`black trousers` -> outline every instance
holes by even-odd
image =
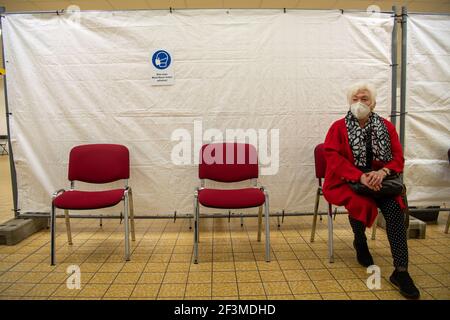
[[[386,231],[391,250],[395,269],[407,269],[408,265],[408,249],[407,244],[406,229],[404,221],[404,215],[398,203],[392,198],[387,198],[385,199],[376,200],[377,205],[380,209],[386,221]],[[355,242],[359,243],[367,241],[365,233],[366,226],[360,221],[354,219],[349,216],[349,221],[355,236]]]

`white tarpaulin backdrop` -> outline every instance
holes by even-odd
[[[450,16],[436,15],[420,15],[412,14],[408,16],[407,95],[406,107],[408,112],[406,116],[405,149],[406,164],[405,169],[405,182],[409,188],[408,199],[412,204],[422,205],[439,204],[450,201],[450,169],[447,152],[450,147]]]
[[[9,107],[13,115],[11,130],[21,211],[49,211],[51,193],[62,187],[67,187],[67,164],[69,151],[75,145],[87,143],[117,143],[127,145],[131,154],[131,178],[137,214],[168,214],[176,210],[181,213],[192,212],[194,187],[199,185],[196,165],[173,165],[171,158],[172,148],[180,142],[170,140],[174,130],[183,128],[191,133],[193,146],[194,120],[201,121],[203,131],[214,128],[223,132],[227,129],[268,129],[268,147],[273,147],[270,138],[272,129],[279,129],[279,168],[276,174],[261,176],[260,183],[268,187],[271,198],[271,211],[312,211],[317,184],[314,173],[313,150],[315,145],[322,142],[331,123],[347,113],[346,88],[356,81],[372,81],[378,89],[377,111],[385,117],[390,109],[391,63],[391,36],[393,19],[389,14],[345,13],[331,11],[231,10],[187,10],[182,11],[82,12],[74,19],[69,15],[41,14],[8,15],[3,19]],[[172,55],[175,84],[171,86],[151,86],[151,55],[155,49],[165,49]]]

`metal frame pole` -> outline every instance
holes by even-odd
[[[397,60],[397,21],[396,6],[392,6],[394,22],[392,33],[391,54],[392,79],[391,86],[391,121],[395,127],[396,126],[397,108],[397,69],[398,65]]]
[[[13,114],[9,112],[7,81],[7,74],[3,75],[4,87],[5,105],[6,117],[6,121],[8,140],[9,157],[12,188],[13,201],[14,213],[15,218],[19,217],[18,206],[18,198],[17,179],[15,166],[14,161],[13,151],[11,141],[10,120],[10,116]],[[2,66],[6,71],[6,65],[4,49],[4,40],[3,31],[1,36],[2,46]],[[4,18],[4,14],[6,10],[5,7],[0,7],[0,30],[4,31],[3,30],[2,19]]]
[[[402,8],[402,19],[401,23],[402,27],[402,35],[401,70],[401,87],[400,108],[400,142],[404,152],[405,146],[405,122],[406,100],[406,79],[407,57],[407,9],[404,5]]]

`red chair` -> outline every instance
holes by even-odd
[[[69,245],[72,245],[72,239],[70,227],[69,210],[88,210],[105,208],[115,206],[123,200],[124,204],[125,248],[125,260],[130,260],[129,225],[129,216],[130,214],[132,239],[135,240],[132,190],[128,185],[128,181],[130,173],[129,160],[129,151],[125,146],[113,144],[91,144],[76,146],[70,152],[68,170],[68,178],[71,183],[70,190],[61,189],[53,193],[50,223],[51,239],[51,265],[55,265],[55,246],[56,208],[64,210]],[[102,184],[114,182],[123,179],[125,180],[125,187],[120,189],[107,190],[103,191],[83,191],[75,190],[75,181],[79,181],[87,183]]]
[[[322,187],[322,181],[325,177],[326,167],[326,161],[324,152],[325,152],[323,143],[316,145],[314,150],[315,168],[316,177],[318,180],[318,186],[316,194],[315,206],[314,209],[313,224],[311,233],[311,237],[310,241],[314,242],[317,220],[318,211],[320,196],[323,196]],[[333,221],[332,204],[328,202],[328,243],[329,259],[330,263],[334,263],[333,244]]]
[[[212,144],[203,145],[200,152],[199,177],[201,180],[201,187],[196,189],[194,197],[194,264],[198,263],[199,222],[200,216],[199,204],[205,207],[221,209],[238,209],[259,207],[258,218],[258,241],[261,240],[262,208],[264,204],[265,212],[265,239],[266,261],[270,262],[270,241],[269,218],[269,199],[267,191],[264,187],[257,187],[258,169],[258,165],[257,152],[254,146],[249,144],[237,143],[216,143]],[[221,182],[228,183],[238,182],[251,179],[253,182],[253,187],[240,189],[215,189],[205,188],[205,179]]]

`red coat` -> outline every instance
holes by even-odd
[[[351,217],[362,222],[369,227],[372,225],[378,213],[377,207],[375,202],[372,198],[359,195],[352,190],[346,181],[359,181],[362,173],[354,164],[354,160],[351,148],[349,144],[348,136],[345,119],[341,119],[333,123],[327,134],[324,146],[327,166],[323,189],[324,196],[328,202],[338,206],[345,206]],[[402,148],[395,128],[392,123],[385,119],[383,119],[391,139],[391,147],[393,159],[387,163],[373,160],[372,167],[376,169],[386,167],[395,172],[399,173],[403,171],[404,163]],[[395,198],[403,210],[405,206],[400,196]]]

